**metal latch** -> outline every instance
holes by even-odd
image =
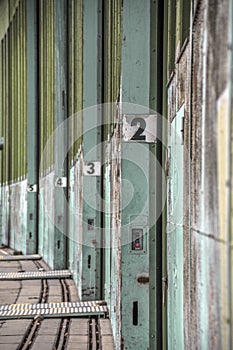
[[[3,150],[4,144],[4,137],[0,137],[0,150]]]
[[[168,285],[168,280],[167,276],[162,278],[163,286],[162,291],[163,289],[162,294],[162,302],[164,306],[166,303],[166,297]]]

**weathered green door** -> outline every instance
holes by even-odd
[[[103,236],[105,250],[104,248],[104,298],[108,303],[109,306],[110,304],[111,290],[111,213],[110,215],[111,209],[111,204],[110,206],[111,200],[111,179],[110,166],[109,164],[106,168],[104,183],[105,183],[105,221],[104,238]]]
[[[173,121],[170,128],[169,142],[168,151],[169,149],[170,162],[168,184],[168,214],[167,237],[168,271],[168,348],[180,350],[184,349],[183,322],[183,146],[183,126],[184,106],[182,106]]]

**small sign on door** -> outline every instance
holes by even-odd
[[[91,162],[86,162],[84,165],[83,174],[86,176],[100,176],[101,170],[101,165],[99,161],[89,161]]]
[[[137,142],[154,143],[156,142],[157,134],[157,115],[147,114],[127,114],[123,115],[123,140],[126,142]]]

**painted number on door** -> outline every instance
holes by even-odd
[[[30,183],[27,187],[27,192],[33,193],[31,192],[37,192],[37,184],[31,184],[30,186]]]
[[[145,133],[144,132],[146,127],[146,123],[144,119],[142,118],[134,118],[131,123],[131,126],[137,126],[138,128],[137,130],[131,139],[132,140],[138,141],[141,140],[145,141],[146,140],[146,136],[141,134]]]
[[[133,114],[131,115],[124,115],[123,118],[123,140],[126,142],[141,142],[154,143],[156,142],[157,132],[157,115],[151,115]]]
[[[55,186],[58,187],[67,187],[67,178],[65,177],[58,177],[55,182]]]
[[[100,176],[100,171],[101,165],[100,167],[100,162],[93,161],[93,163],[91,160],[90,162],[87,162],[84,164],[84,168],[83,172],[85,176]]]

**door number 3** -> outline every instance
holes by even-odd
[[[100,167],[100,162],[93,161],[93,163],[91,160],[90,162],[87,162],[84,164],[84,168],[83,172],[85,176],[100,176],[100,171],[101,165]]]

